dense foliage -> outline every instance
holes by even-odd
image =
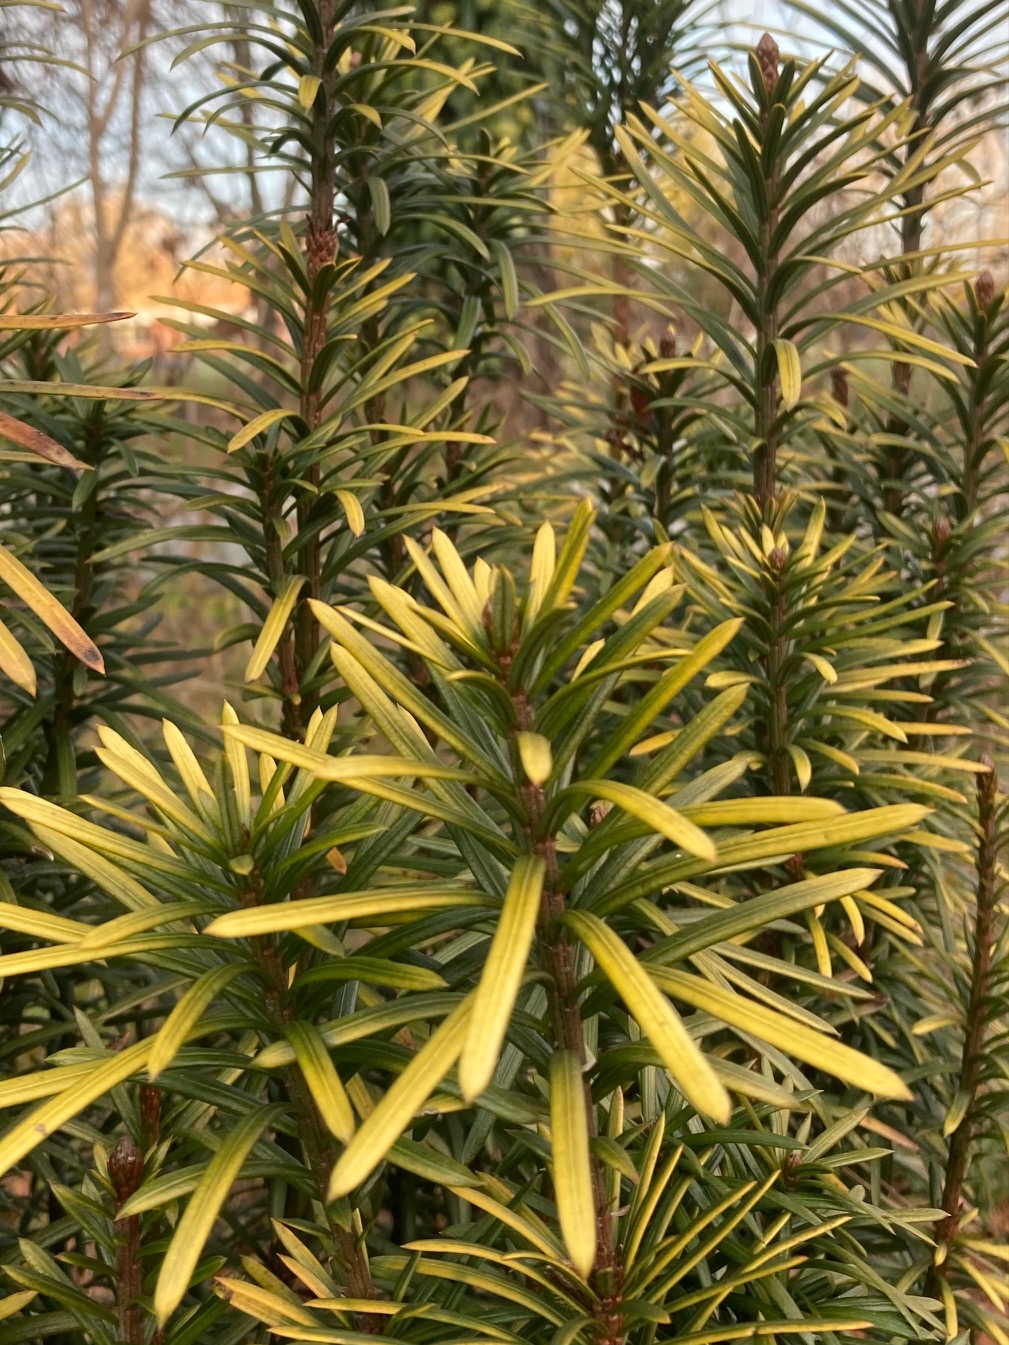
[[[1009,976],[1005,548],[1009,414],[1009,302],[999,241],[962,235],[985,147],[1005,129],[1008,12],[1002,0],[793,4],[794,33],[742,46],[714,9],[685,0],[496,0],[382,9],[348,0],[198,2],[193,22],[142,36],[215,81],[177,115],[210,149],[189,174],[248,180],[252,203],[186,266],[207,296],[167,298],[171,378],[116,357],[115,313],[60,315],[27,256],[0,275],[0,498],[4,515],[0,811],[0,1341],[85,1345],[224,1345],[272,1340],[419,1345],[707,1345],[740,1340],[1009,1343],[1005,1266]],[[30,93],[60,54],[26,37],[29,4],[0,0],[3,192],[25,166],[24,127],[59,116]],[[200,691],[212,655],[229,660],[230,699],[211,716]]]

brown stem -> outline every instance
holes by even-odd
[[[767,728],[767,757],[772,792],[776,795],[787,795],[790,791],[789,757],[787,748],[788,722],[787,682],[784,673],[784,664],[787,654],[787,639],[786,626],[788,611],[785,590],[785,554],[775,546],[769,557],[772,574],[773,595],[770,613],[770,626],[766,662],[767,683],[770,694],[770,705]]]
[[[330,287],[317,284],[322,270],[337,258],[338,240],[334,215],[336,166],[334,147],[328,124],[334,103],[337,69],[325,59],[335,31],[336,0],[321,0],[319,11],[321,35],[313,54],[313,66],[322,83],[312,111],[311,189],[305,241],[307,281],[300,377],[299,412],[311,435],[323,424],[320,388],[312,386],[315,366],[328,338]],[[328,1191],[334,1147],[299,1067],[285,1070],[286,1087],[299,1121],[299,1137],[326,1217],[336,1254],[350,1297],[372,1299],[377,1296],[365,1255],[352,1228],[344,1228],[331,1212]],[[317,698],[304,685],[320,639],[309,605],[303,601],[277,646],[284,703],[282,730],[290,738],[300,737]],[[322,475],[317,463],[306,472],[311,489],[296,505],[299,536],[298,571],[307,578],[307,597],[321,597],[322,547],[312,519]],[[267,986],[266,1001],[273,1027],[280,1033],[293,1016],[287,976],[273,938],[252,940]],[[260,498],[270,581],[277,588],[286,574],[280,535],[274,515],[272,468],[267,474]],[[384,1333],[384,1318],[369,1314],[357,1314],[357,1329],[376,1336]],[[242,898],[249,905],[259,904],[258,877]]]
[[[829,532],[838,533],[844,532],[845,517],[848,501],[848,472],[842,458],[838,457],[831,471],[831,482],[835,488],[828,497],[827,516],[827,527]],[[850,391],[847,375],[841,365],[835,365],[831,370],[831,396],[836,405],[845,412],[845,432],[851,434],[852,424],[848,410]]]
[[[767,720],[763,734],[767,781],[772,795],[782,797],[790,794],[790,760],[788,750],[788,685],[784,670],[788,646],[786,627],[788,612],[785,584],[786,554],[776,546],[768,558],[771,571],[768,582],[771,591],[768,642],[764,660],[765,674],[769,697]],[[762,940],[763,951],[780,958],[782,949],[782,934],[778,931],[768,930]],[[790,856],[786,866],[792,881],[800,881],[803,870],[803,858],[800,853]]]
[[[754,494],[762,515],[766,515],[776,498],[777,476],[777,454],[780,435],[777,424],[778,380],[773,344],[777,337],[776,313],[768,312],[764,316],[756,344],[756,369],[759,383],[756,412],[756,435],[758,442],[753,459],[753,478]]]
[[[281,729],[286,737],[296,740],[301,738],[303,730],[302,698],[295,652],[295,631],[293,625],[288,622],[278,642],[277,653],[283,702]],[[287,576],[278,518],[273,497],[275,482],[275,467],[272,462],[267,468],[259,492],[260,521],[265,545],[267,571],[273,596],[279,596],[285,584]]]
[[[365,1255],[352,1228],[344,1228],[332,1212],[328,1191],[334,1159],[332,1139],[323,1123],[313,1097],[298,1066],[294,1065],[284,1069],[283,1077],[298,1123],[298,1136],[315,1183],[318,1199],[324,1211],[339,1267],[350,1298],[375,1299],[377,1295]],[[295,1015],[288,993],[288,979],[274,936],[257,936],[250,941],[266,983],[265,1002],[272,1028],[279,1037]],[[357,1330],[375,1336],[384,1334],[384,1318],[373,1314],[355,1314]],[[259,875],[254,871],[241,896],[242,906],[251,907],[260,903]]]
[[[977,886],[971,987],[966,1012],[966,1030],[962,1052],[958,1092],[968,1095],[967,1107],[950,1140],[941,1206],[945,1216],[934,1226],[937,1254],[930,1271],[925,1292],[936,1297],[948,1263],[947,1253],[957,1237],[965,1182],[968,1174],[971,1146],[977,1123],[977,1104],[986,1046],[987,1010],[991,990],[992,950],[995,937],[996,883],[999,844],[996,802],[997,778],[991,758],[981,757],[988,770],[978,778],[977,792],[980,839],[977,860]]]
[[[52,720],[46,731],[49,741],[43,779],[43,793],[57,794],[62,792],[59,776],[57,748],[60,743],[71,742],[76,697],[74,686],[80,663],[71,653],[64,651],[56,657],[54,671],[54,703]],[[100,494],[97,482],[81,507],[76,533],[77,540],[74,581],[74,593],[70,610],[75,620],[86,629],[90,612],[94,573],[92,558],[98,543]],[[102,418],[100,413],[89,422],[85,437],[83,458],[97,474],[101,469]]]
[[[565,908],[554,835],[543,832],[545,797],[542,787],[529,783],[520,787],[520,798],[525,816],[525,839],[530,851],[542,858],[546,869],[540,909],[540,946],[548,975],[547,988],[556,1048],[575,1053],[584,1070],[588,1059],[578,997],[574,945],[559,919]],[[596,1259],[591,1281],[598,1296],[591,1307],[599,1327],[598,1345],[624,1345],[626,1334],[621,1306],[623,1267],[614,1242],[606,1179],[602,1164],[592,1155],[590,1162],[596,1221]],[[515,722],[511,746],[516,778],[521,778],[517,735],[533,728],[533,712],[524,692],[512,693]],[[583,1072],[586,1119],[590,1139],[597,1136],[596,1115],[588,1076]]]
[[[921,138],[930,128],[924,100],[924,88],[929,66],[928,43],[932,33],[919,27],[916,33],[917,45],[908,63],[912,128],[904,154],[905,165],[918,148]],[[907,190],[903,200],[904,213],[900,220],[901,256],[905,259],[901,268],[904,278],[909,278],[915,269],[920,268],[920,253],[926,208],[925,183],[918,183]],[[903,512],[905,499],[905,474],[907,466],[907,449],[899,444],[894,444],[884,451],[883,468],[887,483],[884,487],[884,508],[899,518]],[[900,401],[906,401],[910,390],[912,367],[909,363],[898,361],[893,364],[892,385]],[[887,434],[894,436],[906,435],[910,427],[905,417],[898,412],[887,417]]]
[[[114,1220],[116,1265],[116,1302],[119,1340],[124,1345],[144,1345],[145,1333],[140,1299],[142,1292],[142,1277],[140,1215]],[[109,1156],[108,1173],[115,1194],[117,1211],[140,1186],[144,1168],[143,1156],[132,1137],[126,1136],[118,1142]]]
[[[907,468],[907,448],[895,443],[888,448],[884,461],[884,470],[887,481],[884,490],[884,507],[890,513],[900,518],[904,508],[905,488],[904,476]],[[905,208],[912,207],[913,213],[905,216],[901,223],[901,253],[904,258],[920,252],[924,218],[924,185],[919,185],[909,191],[905,199]],[[892,384],[900,402],[907,402],[910,392],[912,365],[899,360],[893,367]],[[899,413],[893,413],[888,417],[887,430],[888,435],[906,435],[910,428],[908,420]],[[915,263],[910,259],[901,267],[906,278],[911,276]]]
[[[778,267],[778,256],[774,238],[778,228],[779,210],[777,202],[779,188],[777,163],[765,175],[765,192],[769,207],[761,220],[759,241],[762,270],[757,279],[758,326],[755,345],[755,369],[758,388],[755,412],[755,432],[758,443],[753,459],[754,494],[762,515],[766,515],[777,497],[777,457],[780,435],[778,420],[779,382],[774,344],[778,337],[778,320],[777,305],[769,300]],[[769,95],[777,85],[779,73],[777,44],[765,33],[756,49]],[[767,129],[769,110],[761,112],[762,127]]]
[[[984,457],[984,431],[987,397],[981,390],[983,372],[988,359],[988,342],[989,330],[988,311],[994,297],[994,284],[992,274],[986,270],[979,276],[975,286],[975,293],[982,316],[977,327],[973,353],[977,373],[971,378],[970,399],[970,434],[964,452],[965,462],[963,500],[963,517],[970,518],[978,508],[982,465]]]
[[[117,1309],[120,1340],[127,1345],[144,1345],[144,1332],[139,1297],[142,1291],[141,1278],[140,1215],[133,1215],[117,1222],[116,1251],[117,1273]]]
[[[983,378],[988,360],[988,325],[986,312],[994,296],[994,283],[990,272],[983,271],[976,282],[975,293],[982,316],[976,332],[973,352],[975,367],[970,382],[968,431],[964,445],[963,494],[957,505],[957,514],[963,530],[954,535],[951,523],[945,514],[939,514],[932,527],[932,563],[937,582],[932,594],[932,601],[949,600],[952,605],[946,616],[943,655],[955,659],[963,656],[970,635],[962,623],[964,614],[961,598],[970,578],[969,565],[958,564],[960,556],[968,552],[978,507],[984,454],[984,430],[987,413],[987,397],[982,388],[994,386]],[[949,704],[962,675],[958,668],[938,672],[931,689],[931,701],[924,713],[925,723],[937,723]],[[929,747],[916,736],[909,740],[913,748]]]
[[[305,303],[303,345],[300,372],[300,414],[311,435],[320,427],[323,418],[319,389],[310,387],[315,365],[326,342],[331,292],[324,284],[317,294],[315,284],[323,268],[334,261],[337,253],[337,231],[334,217],[336,172],[334,147],[328,124],[332,111],[338,73],[334,65],[326,69],[326,55],[335,30],[335,0],[320,0],[319,13],[322,33],[314,54],[314,66],[322,82],[312,113],[311,205],[306,222],[306,257],[308,290]],[[307,577],[307,597],[318,599],[321,595],[322,557],[320,535],[310,530],[322,473],[317,463],[308,468],[307,479],[312,490],[300,499],[297,506],[298,528],[305,537],[299,549],[299,572]],[[295,668],[303,704],[299,721],[312,712],[314,698],[303,685],[319,643],[317,627],[307,602],[300,603],[295,619],[294,642]]]

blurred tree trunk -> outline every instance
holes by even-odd
[[[115,309],[118,300],[116,270],[135,203],[142,149],[143,101],[147,69],[145,49],[121,54],[146,38],[150,27],[150,0],[81,0],[79,11],[88,77],[86,95],[87,176],[94,217],[94,305],[99,312]],[[127,158],[125,176],[117,175],[115,188],[110,188],[108,177],[109,161],[103,143],[115,125],[122,128]]]

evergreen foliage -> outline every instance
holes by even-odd
[[[943,225],[978,189],[978,147],[1006,126],[1005,3],[792,3],[839,47],[808,59],[786,33],[743,47],[716,9],[679,0],[374,6],[347,0],[197,2],[197,21],[146,37],[214,68],[217,84],[178,112],[219,157],[191,171],[254,177],[257,207],[186,264],[208,300],[166,298],[174,372],[167,388],[93,336],[123,314],[57,315],[25,259],[0,275],[0,495],[4,514],[0,811],[0,1343],[222,1345],[278,1340],[415,1345],[713,1345],[733,1341],[1009,1343],[1005,1266],[1009,976],[1005,548],[1009,427],[1009,303],[995,239],[949,237]],[[26,92],[52,54],[10,37],[14,0],[0,0],[3,192],[24,165],[19,126],[53,116]],[[226,596],[237,622],[195,621],[187,644],[161,618],[193,585]],[[208,719],[190,694],[213,649],[239,659],[224,711]],[[249,297],[240,314],[216,305],[224,286]]]

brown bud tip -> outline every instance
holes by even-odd
[[[981,753],[979,760],[981,765],[986,768],[977,778],[977,799],[981,824],[986,827],[992,823],[998,789],[998,776],[994,761],[988,753]]]
[[[145,1149],[156,1143],[160,1136],[161,1114],[161,1093],[158,1088],[148,1083],[140,1084],[139,1095],[139,1103],[142,1139]]]
[[[934,545],[936,549],[941,549],[949,539],[952,529],[949,519],[945,514],[940,514],[934,521],[932,529],[932,536]]]
[[[782,548],[776,546],[771,551],[768,557],[769,565],[776,571],[780,571],[784,569],[787,562],[787,556],[785,552]]]
[[[116,1145],[109,1156],[108,1163],[109,1178],[118,1201],[120,1205],[139,1188],[142,1179],[144,1163],[142,1153],[131,1136],[124,1136]]]
[[[975,287],[975,295],[980,308],[987,309],[992,305],[995,297],[995,284],[994,279],[990,271],[986,269],[978,276]]]
[[[611,808],[610,803],[600,802],[592,805],[589,814],[589,824],[590,828],[594,828],[601,824],[608,814]]]
[[[764,80],[766,90],[770,93],[777,84],[780,66],[780,52],[777,44],[770,34],[765,32],[758,43],[756,49],[756,55]]]
[[[849,402],[849,386],[847,376],[844,370],[838,366],[831,370],[831,390],[833,398],[840,406],[847,407]]]
[[[660,358],[667,359],[677,358],[677,346],[675,333],[668,331],[662,335],[660,342]]]

